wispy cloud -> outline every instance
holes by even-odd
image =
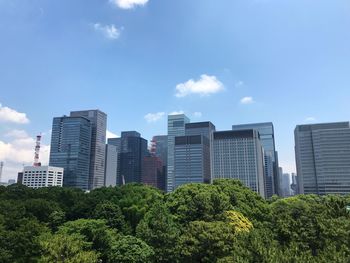
[[[27,117],[25,113],[22,113],[8,107],[2,106],[2,104],[0,104],[0,122],[8,122],[20,124],[25,124],[29,123],[29,119]]]
[[[186,113],[185,112],[181,110],[179,111],[174,111],[168,114],[171,115],[178,115]]]
[[[316,120],[316,118],[314,117],[307,117],[305,120],[305,122],[315,122]]]
[[[255,102],[253,98],[253,97],[246,96],[248,97],[243,97],[240,101],[240,103],[245,105],[250,104],[256,103]]]
[[[207,96],[221,91],[224,89],[224,85],[214,76],[209,76],[205,74],[204,74],[202,75],[201,75],[200,79],[196,81],[192,79],[188,80],[187,82],[178,84],[176,87],[176,97],[180,98],[183,97],[187,96],[191,94],[197,94],[201,96]]]
[[[119,38],[121,33],[122,28],[120,29],[117,28],[114,24],[108,25],[103,25],[99,23],[95,23],[93,26],[95,30],[96,31],[101,33],[107,38],[113,40],[115,40]]]
[[[149,0],[110,0],[110,4],[111,3],[115,5],[120,8],[125,9],[131,9],[136,7],[137,6],[143,6],[147,4]]]
[[[149,113],[144,116],[145,120],[149,123],[153,123],[158,121],[162,119],[165,115],[165,112],[159,112],[155,113]]]

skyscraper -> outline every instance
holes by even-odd
[[[175,137],[178,136],[184,136],[185,134],[185,124],[190,122],[189,118],[186,115],[182,114],[179,114],[175,115],[169,115],[168,118],[168,146],[167,179],[167,192],[169,192],[173,191],[175,186],[174,182],[175,180],[174,176],[175,162],[174,156],[175,150]]]
[[[188,136],[183,136],[175,137],[175,163],[174,176],[175,188],[188,183],[211,183],[210,162],[210,143],[209,139],[205,136],[201,135],[190,135]]]
[[[58,117],[53,119],[50,155],[49,165],[51,166],[64,168],[64,173],[63,186],[79,188],[85,190],[89,190],[89,176],[90,162],[91,140],[91,124],[89,120],[83,117],[69,117],[65,116],[63,117]]]
[[[106,152],[105,171],[105,180],[104,185],[107,187],[112,186],[116,186],[117,182],[118,161],[118,156],[119,152],[117,150],[117,146],[109,144],[107,144],[106,147]]]
[[[107,115],[99,110],[88,110],[84,111],[72,111],[70,114],[71,117],[84,117],[90,120],[91,126],[92,128],[91,145],[90,172],[89,177],[89,189],[91,190],[100,187],[104,187],[105,162],[106,133],[107,119]]]
[[[263,152],[258,131],[254,130],[242,130],[238,131],[222,131],[214,133],[213,151],[214,155],[213,162],[213,179],[225,178],[238,179],[249,188],[258,193],[265,198],[264,170],[263,163]]]
[[[266,197],[269,198],[274,194],[279,194],[279,180],[278,166],[279,168],[278,160],[278,156],[276,151],[275,142],[274,128],[273,123],[269,122],[264,123],[257,123],[249,124],[233,125],[231,130],[242,130],[253,129],[258,131],[260,135],[260,140],[264,150],[264,172],[266,192]]]
[[[134,182],[141,183],[142,164],[144,157],[148,156],[147,142],[148,141],[141,137],[140,133],[133,131],[121,132],[121,138],[120,161],[120,170],[118,174],[118,183],[121,184]]]
[[[168,136],[166,135],[160,135],[156,136],[153,136],[151,143],[151,154],[155,156],[160,158],[162,161],[164,166],[167,166],[168,152]]]
[[[143,163],[141,177],[141,182],[144,184],[155,187],[161,190],[165,191],[165,177],[164,168],[162,160],[159,157],[155,156],[147,156],[143,158]]]
[[[350,126],[349,122],[340,122],[338,123],[328,123],[308,125],[298,125],[295,130],[295,151],[297,168],[299,191],[300,194],[317,194],[321,195],[330,194],[350,194]]]
[[[209,182],[213,181],[212,180],[212,176],[211,175],[212,171],[213,142],[213,135],[216,130],[215,125],[208,121],[207,122],[187,123],[185,126],[185,134],[189,136],[190,135],[201,135],[207,138],[209,142],[209,159],[208,163],[209,167]]]

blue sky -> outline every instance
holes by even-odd
[[[183,111],[194,121],[211,120],[219,130],[230,129],[232,124],[272,121],[275,126],[277,148],[280,155],[280,164],[288,172],[295,171],[293,130],[296,124],[306,123],[349,120],[350,102],[350,2],[346,0],[113,0],[62,0],[58,1],[40,0],[0,0],[0,160],[5,161],[4,180],[14,177],[22,165],[32,162],[33,137],[40,132],[44,134],[42,156],[43,162],[47,161],[52,117],[68,114],[70,110],[91,109],[99,108],[108,114],[108,130],[117,135],[123,130],[137,130],[148,140],[154,135],[166,133],[166,114],[176,111]]]

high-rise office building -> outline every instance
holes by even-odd
[[[167,166],[168,152],[168,136],[166,135],[159,135],[157,136],[153,136],[151,143],[151,154],[161,159],[163,164],[163,166]]]
[[[321,195],[330,194],[350,194],[350,122],[340,122],[338,123],[329,123],[306,125],[298,125],[295,130],[295,151],[297,168],[299,191],[300,194],[317,194]]]
[[[260,140],[262,145],[264,149],[264,172],[266,193],[266,197],[269,198],[274,194],[279,194],[279,186],[280,184],[278,180],[279,179],[278,166],[279,168],[278,160],[278,156],[276,150],[275,141],[274,128],[273,123],[269,122],[264,123],[257,123],[249,124],[233,125],[232,128],[234,130],[242,130],[253,129],[258,131],[260,135]]]
[[[28,167],[24,167],[23,174],[22,184],[28,187],[33,188],[53,187],[56,186],[61,187],[63,186],[64,170],[63,168],[48,166],[26,166]]]
[[[86,110],[84,111],[72,111],[70,114],[71,117],[84,117],[90,120],[91,126],[92,128],[91,145],[90,172],[89,177],[89,190],[104,186],[105,162],[106,133],[107,121],[107,115],[103,112],[99,110]]]
[[[131,182],[141,183],[142,164],[144,157],[149,155],[147,147],[147,140],[141,137],[140,133],[133,131],[126,132],[122,132],[121,137],[120,162],[120,168],[118,174],[118,184],[120,185],[126,183],[133,183]]]
[[[187,136],[192,135],[201,135],[205,137],[209,140],[209,169],[210,173],[209,178],[210,178],[210,182],[212,182],[212,177],[211,175],[212,171],[213,142],[213,135],[216,130],[215,125],[208,121],[206,122],[187,123],[185,126],[185,133]]]
[[[107,144],[106,147],[106,152],[105,171],[105,181],[104,185],[107,187],[112,186],[112,187],[117,185],[117,181],[118,161],[118,155],[117,146],[109,144]]]
[[[214,133],[213,151],[214,155],[213,162],[213,179],[227,178],[234,179],[238,179],[249,188],[258,193],[265,198],[264,168],[263,163],[263,151],[260,140],[258,131],[254,130],[242,130],[238,131],[222,131]]]
[[[290,179],[290,175],[288,173],[284,173],[282,168],[279,168],[279,177],[281,194],[279,194],[283,197],[287,197],[291,196],[291,190],[290,186],[291,184]]]
[[[292,173],[292,181],[291,185],[292,195],[297,195],[298,193],[297,177],[298,176],[294,173]]]
[[[91,151],[91,132],[92,134],[91,124],[89,120],[83,117],[70,117],[65,116],[59,117],[53,119],[49,165],[51,166],[64,168],[65,175],[63,181],[63,186],[79,188],[85,190],[89,190],[90,153]]]
[[[162,161],[159,157],[155,156],[147,156],[143,158],[143,163],[141,177],[141,182],[144,184],[155,187],[163,191],[165,191],[165,179],[164,166]]]
[[[190,122],[189,118],[186,115],[182,114],[179,114],[175,115],[169,115],[168,118],[168,150],[167,173],[167,192],[170,192],[174,190],[175,184],[174,180],[175,180],[174,176],[175,162],[174,156],[175,152],[175,137],[178,136],[184,136],[185,134],[185,124]]]
[[[118,138],[110,138],[107,140],[107,144],[110,145],[112,145],[116,147],[117,155],[117,165],[116,163],[117,169],[117,186],[121,181],[120,170],[120,166],[121,148],[121,139],[120,137]]]
[[[188,183],[211,183],[210,162],[210,143],[209,139],[205,136],[201,135],[190,135],[188,136],[183,136],[175,137],[174,166],[174,178],[175,188]]]

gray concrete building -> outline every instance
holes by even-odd
[[[174,157],[175,151],[175,137],[178,136],[184,136],[185,134],[185,124],[190,122],[189,118],[186,115],[182,114],[177,114],[175,115],[168,115],[168,150],[167,173],[167,177],[166,188],[167,192],[170,192],[174,190],[175,186],[175,172],[174,174],[175,168],[175,161]]]
[[[175,164],[174,175],[175,189],[180,186],[184,184],[191,183],[211,183],[210,170],[210,144],[209,140],[206,136],[200,135],[190,135],[188,136],[183,136],[175,137]]]
[[[104,187],[105,165],[106,130],[107,126],[107,115],[103,112],[99,110],[87,110],[83,111],[72,111],[70,114],[71,117],[85,117],[90,121],[92,129],[91,142],[91,154],[90,163],[89,186],[90,190],[100,187]]]
[[[104,185],[107,187],[111,186],[113,187],[117,185],[117,181],[118,161],[118,156],[119,152],[117,150],[117,146],[111,144],[107,144],[106,147],[106,152],[105,171],[105,180]]]
[[[258,131],[252,129],[250,130],[228,131],[222,131],[214,133],[213,151],[214,155],[213,162],[213,179],[225,178],[238,179],[249,188],[258,193],[265,198],[264,165],[263,150],[261,144]]]
[[[298,125],[295,129],[295,150],[298,179],[298,188],[300,194],[317,194],[321,195],[332,194],[350,194],[350,126],[349,122],[339,122],[337,123],[329,123],[306,125]]]
[[[235,125],[232,126],[232,130],[242,130],[253,129],[259,132],[260,136],[260,140],[264,150],[264,176],[266,192],[266,197],[269,198],[274,194],[280,194],[279,187],[280,186],[278,168],[279,167],[278,160],[278,155],[276,151],[275,140],[274,127],[272,122],[266,122],[264,123],[258,123]]]

